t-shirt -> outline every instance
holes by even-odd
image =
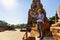
[[[41,18],[43,20],[37,20],[37,22],[41,22],[44,23],[44,14],[42,13],[38,15],[37,14],[36,18]]]

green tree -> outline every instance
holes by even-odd
[[[55,21],[55,16],[53,16],[49,18],[49,21]]]
[[[28,25],[26,24],[20,24],[21,25],[19,26],[24,28]]]
[[[20,24],[18,24],[14,26],[16,27],[14,28],[20,28]]]
[[[23,28],[21,27],[25,28],[27,24],[18,24],[14,26],[17,28]]]
[[[15,25],[13,24],[12,23],[11,28],[15,28]]]
[[[7,22],[0,20],[0,26],[7,26],[9,24]]]

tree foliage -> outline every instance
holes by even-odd
[[[9,24],[7,22],[0,20],[0,26],[7,26]]]
[[[28,25],[26,24],[18,24],[14,26],[17,28],[22,28],[23,27],[24,28]]]
[[[48,19],[51,21],[55,21],[55,16],[53,16]]]

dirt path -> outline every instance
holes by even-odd
[[[22,40],[22,38],[25,33],[26,32],[20,32],[20,29],[16,29],[16,31],[8,31],[0,32],[0,40]],[[42,40],[53,40],[53,38],[51,37],[44,37],[44,39]],[[36,37],[36,40],[38,40],[40,39]]]
[[[20,32],[20,29],[15,29],[18,31],[8,31],[0,32],[0,40],[22,40],[22,38],[24,34],[24,32]]]

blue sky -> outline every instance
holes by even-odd
[[[4,20],[10,24],[16,24],[27,23],[28,17],[28,12],[31,6],[32,2],[32,0],[0,0],[0,20]],[[55,15],[57,8],[60,3],[60,0],[41,0],[41,2],[43,5],[43,7],[46,11],[46,15],[48,18],[54,15]]]

